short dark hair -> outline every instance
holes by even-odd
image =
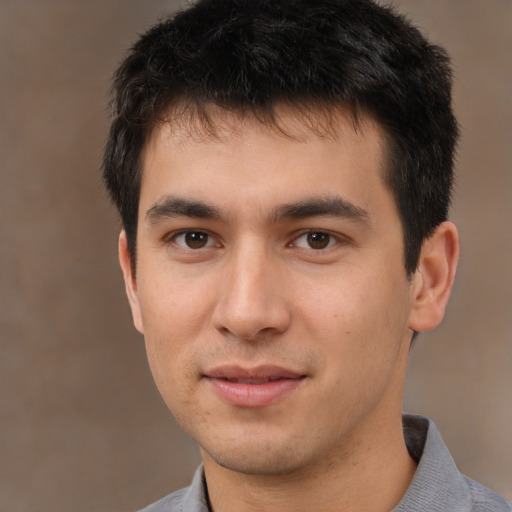
[[[104,178],[113,201],[119,210],[128,241],[128,248],[135,269],[137,225],[141,178],[141,155],[151,130],[179,105],[181,114],[208,124],[208,106],[215,105],[230,111],[253,114],[263,121],[273,120],[276,107],[283,103],[304,110],[327,112],[337,106],[348,106],[354,114],[363,112],[377,121],[385,132],[387,155],[385,179],[394,197],[402,222],[405,252],[405,268],[409,276],[416,269],[422,244],[447,217],[452,188],[454,150],[459,132],[451,107],[451,72],[448,57],[442,48],[430,44],[408,21],[388,7],[381,6],[370,0],[200,0],[188,8],[154,26],[138,40],[116,72],[112,89],[112,121],[103,161]]]

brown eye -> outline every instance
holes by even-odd
[[[322,232],[311,232],[307,234],[307,243],[310,248],[318,250],[327,248],[331,245],[331,241],[332,237],[328,233]]]
[[[188,231],[177,234],[174,238],[174,242],[178,245],[184,247],[188,249],[200,249],[208,247],[213,244],[213,240],[207,233],[199,231]]]
[[[322,250],[327,249],[335,245],[339,242],[338,238],[328,232],[322,231],[316,231],[312,230],[307,232],[306,232],[298,237],[293,241],[292,245],[299,248],[304,249]]]
[[[198,232],[190,232],[185,235],[185,241],[187,246],[193,249],[199,249],[205,247],[208,243],[209,238],[206,233]]]

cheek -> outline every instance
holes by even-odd
[[[315,278],[301,285],[300,289],[294,292],[295,297],[294,302],[297,306],[298,317],[305,319],[309,326],[324,337],[345,336],[355,335],[359,330],[369,327],[375,322],[368,322],[379,309],[378,304],[378,298],[372,292],[364,274],[356,276],[341,272],[339,276],[329,275],[322,279]]]
[[[149,283],[142,284],[139,289],[139,297],[142,319],[144,326],[146,348],[148,361],[156,383],[166,402],[171,390],[177,390],[189,384],[197,374],[194,364],[196,353],[197,341],[205,337],[204,331],[209,313],[208,302],[208,297],[198,289],[182,287],[179,282],[167,283],[162,280],[156,280],[148,287]]]
[[[162,328],[157,333],[155,329],[146,333],[145,339],[148,362],[156,385],[163,399],[167,406],[179,422],[183,421],[180,417],[182,412],[193,409],[195,387],[198,379],[197,367],[195,363],[196,357],[192,344],[186,342],[186,336],[172,328],[172,324],[169,328]]]
[[[151,338],[155,337],[159,338],[172,339],[173,343],[186,342],[186,338],[201,327],[208,312],[209,305],[211,301],[208,295],[208,287],[200,280],[192,281],[181,278],[178,272],[162,272],[156,275],[149,281],[141,281],[138,292],[142,318],[147,336]]]
[[[402,343],[407,333],[407,301],[403,298],[406,294],[406,282],[401,273],[396,272],[396,279],[377,277],[363,271],[342,276],[338,279],[331,279],[323,286],[319,286],[319,281],[308,287],[307,300],[301,303],[301,309],[298,315],[305,324],[318,349],[327,354],[327,363],[331,361],[343,366],[345,375],[351,372],[373,373],[395,360]]]
[[[358,286],[350,286],[346,281],[338,283],[337,292],[328,298],[326,292],[323,299],[318,293],[310,297],[309,308],[305,305],[303,317],[310,339],[314,344],[321,366],[318,373],[320,392],[314,397],[321,410],[328,411],[329,416],[337,419],[332,423],[349,428],[352,422],[368,413],[386,396],[393,394],[404,370],[406,354],[403,350],[406,330],[406,308],[391,299],[400,297],[399,292],[394,293],[392,283],[388,283],[378,294],[369,281],[363,287],[363,281],[358,280]]]

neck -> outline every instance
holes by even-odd
[[[316,510],[327,512],[361,512],[371,510],[377,512],[389,512],[400,500],[412,480],[416,466],[408,453],[402,433],[401,416],[397,419],[381,423],[390,426],[370,432],[364,432],[365,428],[359,429],[358,435],[346,440],[343,447],[307,468],[284,475],[265,475],[243,474],[221,467],[203,452],[203,459],[212,512],[298,512]]]

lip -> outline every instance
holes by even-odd
[[[246,368],[238,366],[224,366],[216,367],[205,373],[204,377],[212,387],[217,396],[224,402],[232,406],[251,408],[264,407],[282,400],[301,385],[306,376],[289,369],[272,365],[267,365],[254,368]]]

